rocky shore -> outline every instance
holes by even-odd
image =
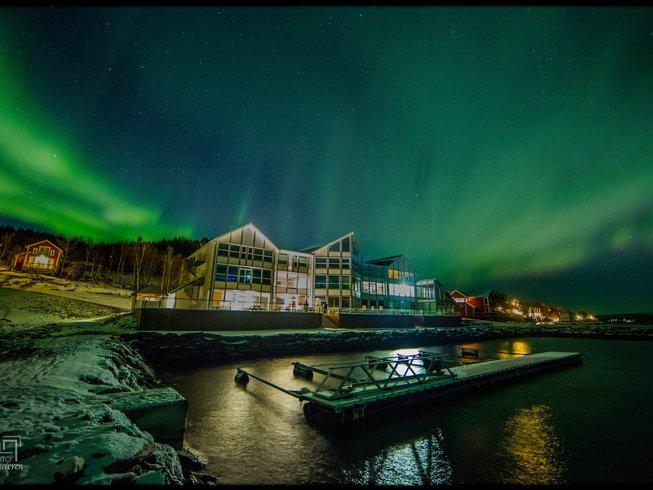
[[[268,331],[244,333],[137,331],[133,317],[123,316],[84,324],[49,326],[0,336],[0,436],[20,435],[21,441],[18,457],[19,468],[0,469],[0,484],[40,484],[63,483],[104,484],[123,483],[154,484],[217,483],[215,478],[201,472],[206,463],[199,454],[188,448],[177,450],[156,440],[152,434],[132,421],[128,413],[109,399],[115,394],[120,397],[156,387],[158,383],[151,367],[214,365],[247,359],[309,354],[375,350],[478,341],[501,338],[542,336],[653,340],[653,327],[608,324],[556,325],[477,323],[467,322],[461,327],[443,328],[363,329],[317,329],[309,331]]]
[[[10,467],[0,469],[0,484],[45,484],[62,483],[99,484],[131,483],[144,484],[173,484],[215,482],[209,475],[194,474],[205,464],[192,450],[175,451],[171,446],[156,442],[152,435],[135,425],[124,412],[111,406],[112,394],[139,392],[157,384],[153,371],[133,348],[114,336],[80,335],[53,338],[34,331],[27,334],[0,337],[0,350],[2,357],[0,364],[0,437],[20,437],[17,461]]]
[[[262,333],[244,333],[240,335],[224,335],[214,332],[181,332],[139,331],[119,335],[122,339],[138,350],[148,362],[154,365],[213,365],[246,359],[308,354],[404,348],[420,345],[436,345],[477,341],[501,338],[542,336],[613,339],[653,340],[653,329],[634,326],[589,324],[584,325],[501,324],[489,323],[467,323],[461,327],[441,328],[430,328],[335,330],[316,330],[312,332]]]

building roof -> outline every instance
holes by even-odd
[[[29,248],[43,244],[47,244],[54,248],[58,249],[59,251],[63,252],[63,249],[62,249],[50,241],[50,240],[45,239],[26,245],[25,247],[29,253]]]
[[[320,246],[311,247],[301,250],[302,252],[307,253],[312,253],[321,248],[327,247],[334,243],[339,241],[346,237],[351,236],[353,239],[354,235],[354,232],[352,231],[324,244],[318,245]]]
[[[391,256],[378,259],[374,259],[366,261],[368,263],[378,265],[382,265],[386,266],[392,263],[402,256],[403,255],[395,255]]]

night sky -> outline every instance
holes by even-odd
[[[481,293],[493,288],[519,296],[596,312],[653,311],[653,10],[641,8],[252,8],[4,8],[0,9],[0,222],[107,240],[183,236],[214,237],[250,220],[282,248],[301,249],[355,231],[364,260],[403,252],[424,277],[438,276],[448,288]]]

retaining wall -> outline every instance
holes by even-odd
[[[138,328],[142,330],[174,330],[191,331],[200,330],[205,331],[228,330],[298,329],[318,328],[322,326],[321,313],[299,312],[240,311],[218,310],[192,310],[157,308],[136,309],[134,313],[138,321]]]

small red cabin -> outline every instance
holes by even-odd
[[[455,289],[451,294],[451,296],[455,302],[456,311],[464,318],[474,318],[487,316],[490,312],[489,298],[486,296],[468,296]]]
[[[42,240],[26,246],[26,251],[15,255],[13,263],[13,269],[21,271],[31,271],[43,273],[55,273],[63,254],[63,250],[48,240]]]

